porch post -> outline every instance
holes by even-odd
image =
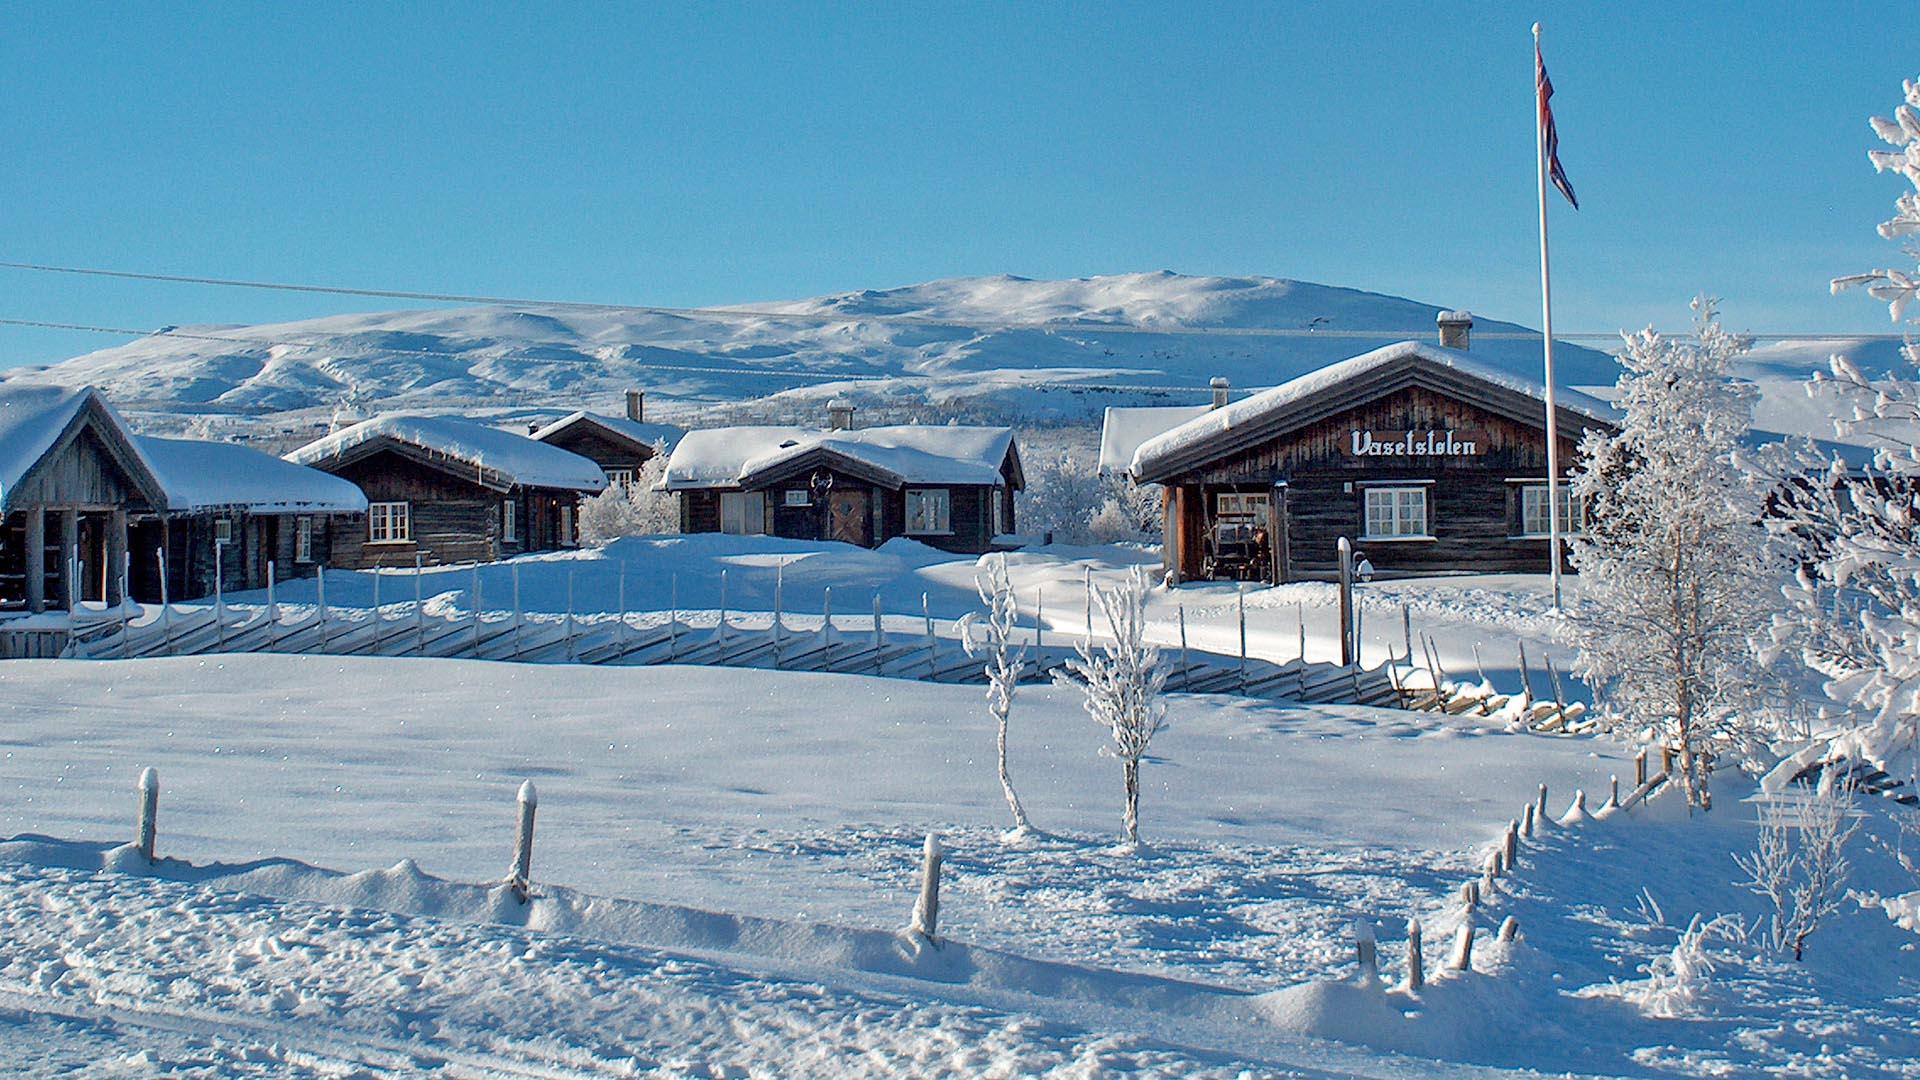
[[[127,562],[128,540],[128,516],[124,507],[117,507],[110,512],[106,542],[106,578],[103,596],[109,608],[117,608],[125,602],[124,581],[123,575]]]
[[[60,510],[60,547],[62,563],[62,607],[70,612],[76,607],[82,594],[77,572],[78,550],[78,511],[74,509]]]
[[[1182,581],[1183,545],[1183,520],[1184,504],[1183,489],[1170,483],[1163,487],[1162,497],[1163,507],[1163,562],[1172,582],[1176,585]]]
[[[35,613],[44,612],[46,606],[45,583],[46,545],[45,512],[44,507],[32,506],[25,511],[24,565],[26,600],[29,611]]]

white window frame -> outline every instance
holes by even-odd
[[[910,535],[953,535],[951,520],[951,493],[949,488],[908,488],[905,493],[905,534]]]
[[[720,532],[734,535],[762,535],[766,533],[766,500],[763,492],[724,491],[719,493]]]
[[[233,542],[233,520],[227,516],[214,519],[214,543],[219,544],[228,544]]]
[[[994,536],[1002,536],[1007,534],[1008,530],[1006,497],[1006,488],[997,486],[991,489],[992,507],[991,518]]]
[[[804,488],[790,488],[784,490],[782,505],[789,508],[800,507],[808,507],[812,505],[811,494],[809,490]]]
[[[295,519],[294,562],[303,564],[313,562],[312,544],[314,519],[311,515],[299,515]]]
[[[515,543],[519,542],[516,502],[512,499],[504,499],[501,504],[502,542]]]
[[[611,467],[602,470],[609,486],[631,487],[636,479],[636,469],[624,467]]]
[[[577,546],[575,506],[563,504],[560,508],[560,526],[559,545],[564,548],[569,548]]]
[[[405,501],[370,502],[368,510],[368,544],[403,544],[412,542],[410,504]]]
[[[1391,542],[1430,541],[1435,539],[1431,531],[1429,493],[1425,486],[1381,486],[1364,487],[1362,497],[1363,522],[1362,539],[1368,542]]]
[[[1266,492],[1217,492],[1215,504],[1216,520],[1221,523],[1234,524],[1252,524],[1259,527],[1269,526],[1271,512],[1271,495]]]
[[[1551,539],[1551,524],[1547,515],[1546,483],[1523,485],[1520,492],[1520,532],[1517,537],[1523,539]],[[1586,505],[1584,499],[1576,499],[1567,483],[1562,482],[1555,485],[1562,512],[1562,535],[1568,536],[1584,534],[1586,526]]]

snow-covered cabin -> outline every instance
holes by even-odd
[[[52,607],[67,608],[79,600],[123,600],[123,581],[117,570],[128,557],[130,516],[166,510],[167,492],[135,444],[130,428],[95,389],[10,382],[0,386],[0,512],[4,512],[4,529],[0,533],[0,606],[37,612]]]
[[[834,540],[871,547],[902,535],[954,552],[986,552],[1014,530],[1014,494],[1026,483],[1011,427],[908,425],[852,428],[849,408],[833,409],[835,427],[826,430],[776,426],[742,426],[689,431],[670,456],[662,485],[680,494],[682,531],[768,534],[795,539]]]
[[[330,559],[332,522],[336,517],[359,518],[367,510],[367,499],[357,486],[342,478],[236,444],[137,436],[134,443],[164,487],[168,502],[158,512],[135,517],[130,532],[129,590],[135,600],[161,600],[159,551],[165,550],[166,597],[179,601],[212,595],[218,585],[226,591],[266,587],[270,568],[278,580],[308,576]]]
[[[646,422],[644,418],[644,397],[640,391],[627,391],[625,416],[615,418],[581,410],[531,430],[530,438],[558,447],[592,460],[598,464],[610,485],[631,485],[647,461],[655,456],[657,447],[664,447],[669,454],[684,433],[679,427]]]
[[[1277,582],[1335,575],[1342,536],[1381,574],[1447,572],[1544,572],[1549,568],[1545,386],[1471,360],[1460,314],[1442,312],[1443,346],[1404,341],[1335,363],[1231,404],[1218,405],[1137,445],[1128,468],[1136,482],[1163,484],[1165,566],[1178,578],[1248,577]],[[1586,429],[1613,430],[1619,417],[1610,405],[1570,389],[1556,388],[1561,481],[1577,461],[1575,445]],[[1563,500],[1568,520],[1578,527],[1579,507]]]
[[[330,538],[331,565],[352,568],[410,565],[418,558],[428,564],[494,560],[511,554],[575,546],[578,500],[605,489],[607,481],[599,465],[585,457],[526,436],[451,416],[394,414],[364,421],[323,437],[286,455],[288,460],[332,473],[356,484],[369,500],[365,514],[333,519]]]

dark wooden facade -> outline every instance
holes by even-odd
[[[479,471],[446,458],[433,456],[396,440],[381,438],[355,448],[352,453],[317,461],[313,465],[359,485],[370,504],[403,503],[407,506],[408,536],[405,540],[371,540],[369,514],[338,514],[328,518],[328,565],[353,569],[410,566],[417,560],[428,565],[495,560],[520,553],[556,549],[577,542],[574,532],[580,491],[483,482]],[[506,529],[509,503],[514,526],[510,536]]]
[[[265,513],[237,510],[145,516],[131,524],[128,588],[131,599],[144,602],[196,600],[224,593],[267,588],[270,576],[277,582],[313,576],[319,567],[330,563],[334,520],[349,519],[363,523],[366,515],[340,512]],[[303,518],[310,538],[306,558],[301,558],[297,540]],[[219,523],[226,520],[229,540],[219,542]],[[161,587],[161,550],[165,550],[165,589]]]
[[[617,476],[635,477],[645,463],[655,456],[657,450],[653,445],[630,436],[590,414],[578,414],[531,436],[539,441],[568,451],[593,461],[612,479]]]
[[[1268,416],[1230,425],[1210,438],[1195,439],[1136,479],[1164,483],[1165,564],[1180,579],[1201,578],[1221,523],[1221,494],[1266,495],[1269,509],[1254,576],[1274,582],[1332,577],[1338,570],[1338,541],[1344,537],[1382,575],[1452,572],[1546,572],[1550,567],[1547,539],[1522,528],[1524,489],[1544,486],[1547,474],[1544,405],[1527,393],[1413,356],[1278,407]],[[1368,536],[1368,489],[1422,490],[1427,528],[1420,536]],[[1609,426],[1593,416],[1562,408],[1559,419],[1562,480],[1577,456],[1575,447],[1583,429]],[[1443,452],[1422,454],[1356,454],[1355,433],[1380,443],[1414,442]]]

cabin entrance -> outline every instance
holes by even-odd
[[[869,518],[867,493],[862,491],[835,490],[829,497],[828,539],[861,546],[868,546],[867,524]]]

